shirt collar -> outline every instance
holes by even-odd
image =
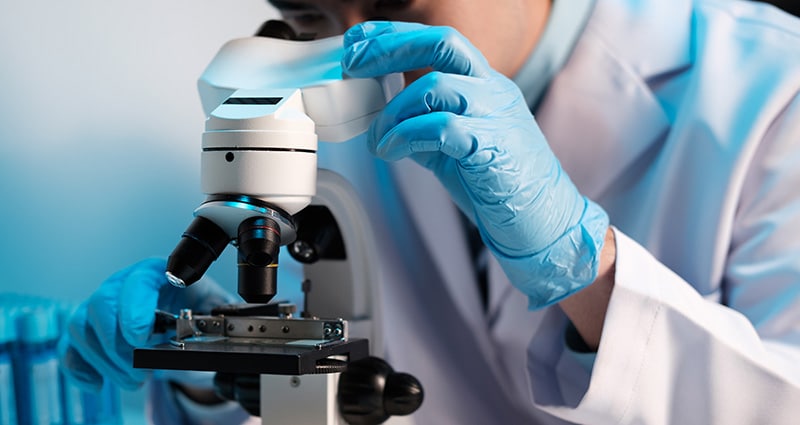
[[[521,88],[531,110],[535,111],[539,104],[549,84],[568,59],[578,39],[584,28],[593,8],[595,0],[579,0],[563,1],[553,0],[549,18],[541,38],[530,56],[514,78],[515,83]]]

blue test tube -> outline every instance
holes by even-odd
[[[13,369],[11,355],[11,350],[14,343],[16,334],[14,321],[11,317],[11,307],[2,303],[0,306],[0,424],[17,424],[16,404],[14,388]]]
[[[58,312],[52,302],[40,299],[30,299],[28,304],[18,310],[15,320],[16,325],[17,343],[13,353],[14,375],[17,405],[17,416],[20,424],[43,425],[63,425],[63,417],[60,394],[60,382],[56,346],[59,335]]]

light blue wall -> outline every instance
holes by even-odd
[[[0,16],[0,247],[0,291],[44,296],[77,303],[85,298],[111,273],[144,257],[168,255],[191,219],[191,212],[203,198],[199,186],[199,152],[204,120],[196,90],[196,79],[220,46],[228,39],[251,35],[263,21],[277,15],[263,0],[158,0],[120,1],[98,0],[25,0],[6,3]],[[231,291],[235,291],[235,263],[230,248],[208,273]],[[126,423],[143,423],[143,391],[123,395]]]
[[[7,4],[0,16],[0,233],[2,248],[0,259],[0,290],[56,297],[76,301],[83,299],[112,272],[147,256],[167,256],[191,218],[191,212],[203,198],[199,188],[199,151],[204,119],[196,91],[196,79],[220,46],[228,39],[251,35],[264,20],[276,14],[263,0],[158,0],[132,1],[78,0],[74,1],[28,0]],[[235,269],[232,252],[227,252],[209,274],[235,291]]]

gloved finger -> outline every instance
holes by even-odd
[[[398,32],[407,32],[423,30],[430,27],[428,25],[412,22],[396,22],[377,20],[372,20],[357,24],[347,30],[343,36],[343,46],[346,49],[356,43],[364,40],[369,37],[376,37],[385,34],[390,34]]]
[[[57,348],[61,365],[61,370],[68,379],[81,389],[92,392],[97,392],[102,388],[103,382],[103,378],[98,371],[81,356],[75,348],[71,346],[71,341],[68,335],[64,335],[59,341]]]
[[[373,142],[381,139],[384,134],[399,123],[410,118],[434,112],[450,112],[454,114],[475,117],[487,116],[513,102],[516,95],[512,90],[502,90],[502,84],[487,84],[487,80],[436,72],[431,72],[412,83],[391,100],[372,122],[369,131],[369,141]]]
[[[464,36],[451,27],[429,27],[418,24],[391,22],[368,21],[357,25],[349,29],[345,35],[345,51],[342,58],[342,69],[350,77],[367,78],[421,69],[431,67],[434,71],[478,77],[488,76],[491,70],[486,58]]]
[[[73,315],[67,329],[69,337],[73,340],[72,346],[85,361],[93,366],[100,374],[110,379],[124,389],[137,389],[144,381],[144,372],[139,372],[132,369],[132,362],[122,366],[125,361],[112,360],[111,354],[116,357],[116,353],[109,352],[102,342],[88,316],[89,302],[81,305]],[[111,322],[111,326],[107,325],[101,326],[103,332],[108,332],[107,328],[116,327],[116,315],[103,317],[102,322]]]
[[[470,123],[473,119],[461,116],[448,112],[436,112],[411,118],[401,122],[389,130],[378,140],[369,139],[369,149],[375,156],[388,161],[395,161],[419,152],[439,152],[455,159],[461,159],[473,152],[477,147],[478,140],[472,132]]]
[[[118,317],[120,331],[126,343],[134,347],[144,346],[151,334],[155,320],[155,311],[158,305],[161,288],[167,286],[168,282],[165,276],[166,260],[159,258],[145,259],[131,267],[129,273],[120,282],[118,297],[119,297],[119,308]]]

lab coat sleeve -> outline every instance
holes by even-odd
[[[615,229],[617,253],[616,278],[597,355],[590,370],[580,367],[574,354],[565,346],[563,329],[538,331],[528,349],[528,367],[533,401],[537,406],[561,418],[578,423],[705,424],[797,424],[800,413],[800,191],[800,102],[796,98],[772,125],[745,168],[722,271],[723,304],[703,298],[691,285],[666,267],[632,239]],[[553,310],[551,316],[556,320],[561,312]]]

